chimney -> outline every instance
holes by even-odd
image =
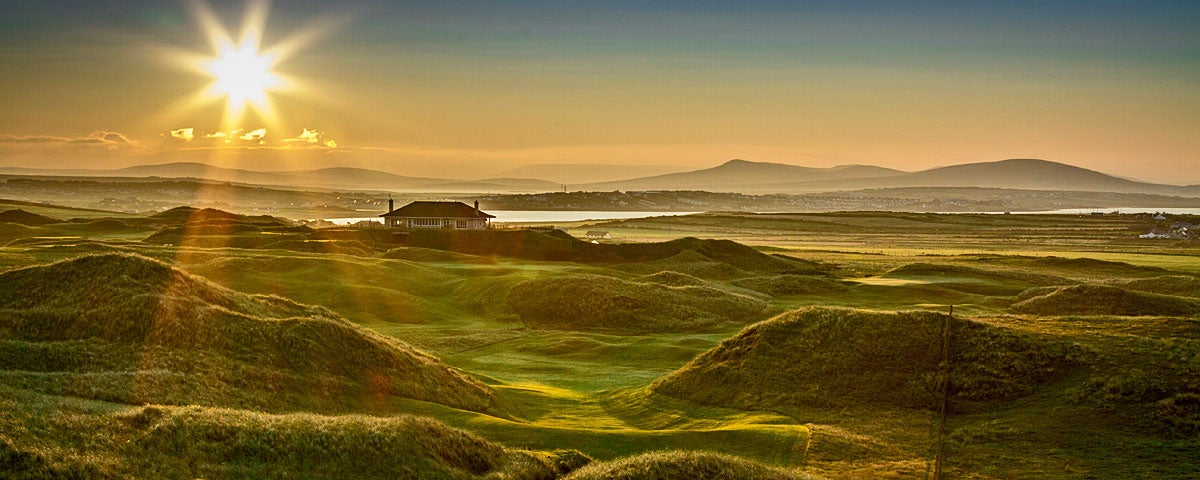
[[[394,201],[389,194],[388,207],[388,213],[394,211]]]
[[[474,200],[474,212],[476,217],[478,217],[480,213],[479,210],[479,204],[478,200]]]

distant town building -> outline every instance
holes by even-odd
[[[424,228],[469,229],[485,229],[490,227],[490,221],[494,216],[480,211],[476,200],[473,207],[460,202],[415,201],[397,209],[391,209],[394,205],[393,201],[389,199],[389,212],[380,216],[384,219],[384,225],[391,228],[415,229]]]
[[[587,231],[584,238],[593,239],[611,239],[612,237],[611,233],[607,231]]]

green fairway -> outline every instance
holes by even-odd
[[[420,429],[428,447],[391,452],[409,467],[379,467],[382,476],[429,470],[445,478],[553,478],[593,461],[574,478],[596,478],[638,468],[723,468],[753,476],[924,478],[935,458],[944,325],[953,322],[945,468],[959,478],[1124,478],[1146,472],[1170,478],[1200,474],[1195,452],[1200,410],[1200,258],[1194,245],[1139,244],[1127,237],[1141,225],[1139,218],[854,213],[758,216],[714,214],[605,223],[619,240],[599,248],[563,235],[525,231],[425,238],[425,245],[395,244],[385,229],[308,230],[282,220],[182,209],[158,217],[92,216],[72,223],[16,214],[11,218],[37,224],[0,223],[0,274],[6,281],[0,300],[0,452],[33,472],[83,476],[265,476],[343,468],[370,443]],[[74,210],[16,205],[46,218],[86,218]],[[151,467],[150,448],[168,448],[183,460]],[[206,439],[195,446],[164,438],[167,434]],[[279,443],[270,460],[255,442]],[[305,456],[332,455],[329,464]]]

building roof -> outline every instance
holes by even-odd
[[[495,216],[477,210],[473,207],[460,202],[420,201],[415,201],[380,216],[382,217],[413,217],[436,218],[495,218]]]

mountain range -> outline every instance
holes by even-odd
[[[932,187],[974,187],[1037,190],[1138,193],[1200,197],[1200,185],[1182,186],[1147,183],[1117,177],[1075,166],[1039,159],[1015,159],[948,166],[913,172],[868,165],[849,165],[821,168],[734,159],[712,168],[608,181],[565,185],[569,190],[602,191],[691,190],[756,194],[775,193],[798,193],[893,188]],[[194,161],[153,165],[143,165],[111,170],[65,170],[0,167],[0,174],[105,177],[195,178],[234,183],[349,190],[418,191],[429,192],[557,192],[564,187],[559,181],[508,176],[473,180],[458,180],[405,176],[362,168],[334,167],[312,170],[269,172],[216,167]],[[540,165],[504,173],[511,174],[557,173],[556,180],[566,177],[580,178],[589,171],[607,171],[610,178],[615,167],[608,165]],[[655,166],[639,170],[636,166],[626,170],[630,174],[668,168]]]
[[[827,168],[814,168],[783,164],[732,160],[712,168],[687,172],[575,186],[571,189],[608,191],[615,190],[703,190],[719,192],[760,193],[792,193],[910,187],[970,187],[1067,191],[1090,191],[1195,196],[1200,195],[1200,186],[1180,186],[1148,183],[1120,178],[1084,168],[1038,159],[1010,159],[1000,161],[963,164],[936,168],[915,172],[907,172],[874,166],[852,165]]]
[[[534,192],[553,191],[562,188],[560,183],[533,179],[505,178],[489,178],[469,181],[405,176],[375,170],[346,167],[334,167],[310,170],[286,171],[258,171],[218,167],[196,162],[178,162],[152,165],[142,165],[110,170],[90,169],[40,169],[0,167],[0,174],[20,175],[98,177],[136,177],[191,178],[244,184],[352,190],[419,191],[446,192]]]

